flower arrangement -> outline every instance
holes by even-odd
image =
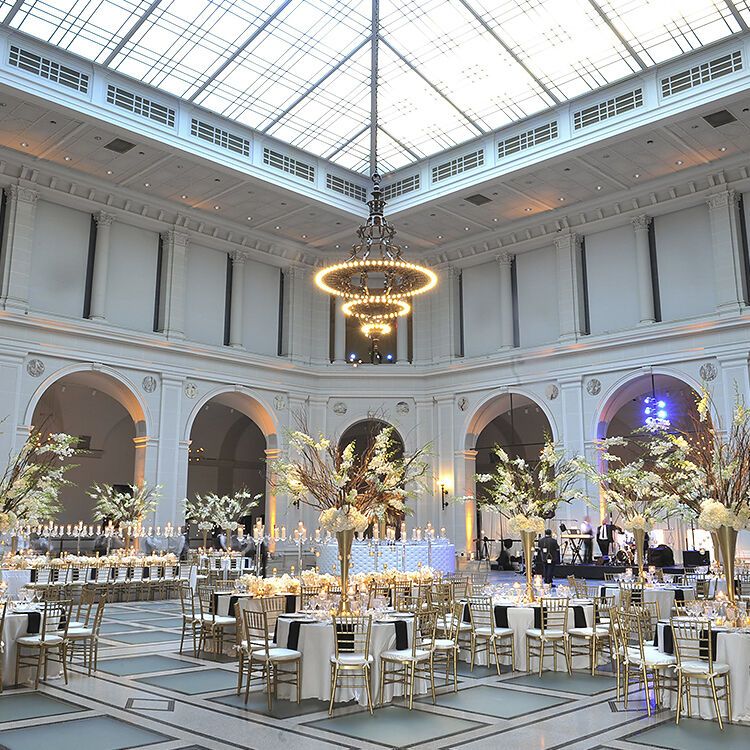
[[[321,510],[320,526],[333,533],[349,530],[363,531],[371,522],[378,521],[395,524],[408,510],[406,501],[424,490],[424,478],[427,473],[427,463],[423,460],[428,447],[422,448],[408,459],[398,458],[396,441],[391,427],[385,427],[375,437],[371,444],[360,455],[356,455],[354,442],[341,448],[322,434],[317,440],[302,430],[291,432],[289,439],[290,447],[297,457],[289,461],[277,461],[273,468],[274,483],[278,491],[285,492],[293,502],[301,502]]]
[[[239,519],[249,514],[251,509],[258,506],[261,494],[252,495],[248,490],[242,489],[231,495],[219,495],[211,493],[201,499],[213,509],[213,519],[214,525],[226,530],[236,530],[239,526]]]
[[[499,446],[495,446],[494,453],[499,460],[494,473],[476,475],[476,481],[487,486],[477,496],[478,507],[498,511],[508,516],[511,527],[519,532],[544,533],[545,519],[553,514],[560,503],[585,498],[584,493],[575,485],[580,472],[576,460],[566,458],[562,449],[558,448],[550,439],[546,439],[537,462],[531,463],[522,458],[512,458]]]
[[[213,495],[207,495],[205,496],[197,495],[191,500],[186,497],[183,501],[183,505],[186,521],[195,523],[198,529],[205,533],[209,532],[214,526],[215,511],[213,499],[217,496]]]
[[[279,577],[267,578],[258,577],[254,575],[242,575],[237,580],[237,586],[242,588],[256,598],[275,596],[285,594],[298,594],[300,591],[300,581],[286,574]]]
[[[32,429],[31,433],[17,455],[10,460],[0,479],[0,532],[8,532],[22,525],[35,525],[52,519],[60,508],[58,498],[60,489],[68,483],[64,475],[73,465],[62,463],[68,458],[75,455],[78,438],[64,433],[43,434],[40,430]]]
[[[160,486],[150,487],[146,484],[130,486],[130,492],[120,492],[109,484],[94,484],[87,494],[95,501],[94,510],[99,517],[109,520],[114,526],[134,526],[139,524],[146,515],[156,510],[160,493]]]

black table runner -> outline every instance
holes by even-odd
[[[665,624],[663,627],[663,636],[664,642],[661,650],[665,653],[670,654],[674,654],[674,633],[671,625]],[[708,646],[707,631],[701,631],[699,653],[702,658],[708,658]],[[718,631],[711,630],[711,650],[714,660],[716,657],[717,646],[718,640]],[[659,626],[657,625],[654,636],[654,646],[659,648]]]

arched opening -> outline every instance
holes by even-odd
[[[40,396],[34,407],[31,424],[45,433],[63,432],[79,437],[80,454],[68,460],[74,465],[66,477],[72,484],[63,488],[60,494],[62,508],[58,519],[60,523],[73,524],[78,522],[93,523],[101,520],[93,517],[93,502],[86,492],[95,483],[130,485],[144,481],[146,441],[139,440],[145,433],[145,416],[138,400],[125,384],[113,377],[100,371],[89,370],[70,373],[51,383]]]
[[[339,450],[353,442],[355,446],[355,455],[358,460],[371,448],[377,435],[385,428],[393,426],[382,420],[370,418],[351,425],[343,432],[339,440]],[[397,430],[393,429],[393,438],[395,445],[395,458],[403,459],[405,451],[403,439]],[[400,536],[400,522],[396,527],[396,534]],[[372,530],[368,530],[368,535]]]
[[[258,405],[253,399],[241,393],[226,393],[215,396],[202,405],[191,425],[188,466],[187,491],[189,497],[199,494],[215,493],[220,495],[231,494],[243,489],[262,496],[252,515],[240,520],[248,531],[257,518],[266,519],[266,456],[267,442],[265,432],[252,417]]]
[[[474,448],[476,452],[475,469],[477,474],[493,473],[497,459],[494,449],[497,444],[512,458],[521,458],[532,464],[537,461],[546,437],[552,437],[552,427],[541,406],[527,396],[516,393],[507,393],[498,397],[488,405],[492,410],[489,414],[494,415],[478,434]],[[486,549],[480,549],[481,554],[497,558],[502,540],[510,536],[507,527],[507,521],[497,512],[477,510],[478,539],[485,537],[495,542],[488,542]],[[477,484],[475,491],[479,498],[485,490],[482,484]]]
[[[645,373],[630,380],[615,391],[607,401],[602,409],[597,426],[597,436],[601,438],[642,436],[645,440],[647,433],[642,432],[649,418],[662,420],[666,429],[672,429],[688,435],[696,434],[695,426],[699,421],[696,402],[700,395],[688,384],[675,376],[665,374]],[[710,548],[710,537],[694,529],[694,525],[674,519],[666,519],[665,528],[655,529],[650,533],[650,546],[667,545],[676,553],[686,548],[696,549],[702,546]],[[637,457],[641,452],[627,446],[613,446],[610,452],[621,457],[626,462]],[[608,511],[603,501],[599,510],[603,516]]]

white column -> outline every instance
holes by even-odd
[[[272,534],[275,526],[279,525],[279,517],[277,511],[277,500],[272,479],[273,463],[281,457],[282,451],[280,448],[268,448],[264,450],[266,462],[265,512],[264,523],[265,521],[266,532]],[[275,544],[272,540],[270,547],[271,551],[275,551]]]
[[[585,455],[585,422],[583,391],[583,379],[580,375],[559,380],[561,417],[560,432],[558,436],[558,441],[564,448],[568,456],[580,456]],[[589,512],[584,503],[580,502],[573,505],[560,505],[558,513],[563,520],[575,519],[579,524]],[[581,486],[585,486],[585,480],[580,479]]]
[[[413,500],[414,514],[407,522],[409,527],[417,526],[424,527],[429,520],[435,525],[446,525],[443,521],[444,513],[440,508],[438,496],[431,494],[429,490]],[[433,426],[433,398],[416,398],[415,403],[415,420],[416,446],[421,447],[426,444],[433,444],[435,433]],[[430,452],[424,459],[428,465],[427,476],[432,477],[438,474],[434,453]]]
[[[96,224],[96,235],[93,272],[91,292],[90,319],[102,321],[106,321],[106,308],[108,273],[108,265],[110,249],[111,226],[116,217],[103,211],[94,214],[94,220]]]
[[[344,300],[337,297],[335,301],[334,339],[334,359],[337,363],[346,361],[346,317],[343,311]]]
[[[245,280],[244,275],[246,255],[240,251],[231,252],[232,268],[231,301],[230,314],[230,347],[243,348],[243,334],[244,300]]]
[[[731,425],[734,409],[738,398],[746,405],[750,404],[750,374],[748,352],[738,353],[724,357],[719,357],[719,364],[723,396],[723,401],[716,404],[717,409],[723,409],[720,415],[722,430],[728,430]]]
[[[430,327],[422,326],[420,335],[429,334],[432,345],[432,358],[433,362],[445,363],[453,360],[458,350],[458,344],[459,328],[457,318],[459,289],[458,284],[458,273],[454,267],[450,266],[441,271],[441,284],[429,295],[429,301],[431,305],[431,314]]]
[[[455,458],[457,485],[454,493],[458,495],[475,497],[475,490],[476,458],[478,452],[473,449],[466,449],[457,452]],[[464,540],[456,539],[456,547],[459,548],[459,541],[463,541],[463,545],[467,558],[471,558],[471,553],[476,551],[476,545],[474,541],[477,537],[478,532],[477,523],[477,509],[475,500],[467,500],[463,505],[459,505],[463,513],[462,523],[464,535]]]
[[[3,231],[0,277],[0,303],[4,309],[14,310],[25,313],[28,311],[28,303],[35,217],[38,191],[17,185],[11,185],[6,188],[7,196],[5,225]]]
[[[148,436],[139,436],[132,439],[135,447],[133,484],[137,486],[147,485],[151,487],[157,484],[157,472],[158,440]],[[157,523],[155,517],[143,520],[144,524]],[[177,525],[179,518],[173,517],[165,519]]]
[[[156,481],[161,487],[161,497],[156,513],[158,525],[163,525],[167,522],[173,522],[182,517],[181,503],[185,496],[187,477],[187,441],[182,440],[183,423],[181,415],[184,383],[183,379],[171,376],[162,376],[160,393],[161,397],[159,413],[159,437],[156,473]]]
[[[717,313],[725,315],[738,314],[744,305],[742,250],[739,210],[739,195],[732,189],[710,196],[707,200],[710,221],[717,306]]]
[[[500,350],[514,348],[514,326],[512,280],[512,271],[513,255],[506,253],[497,256],[500,272]]]
[[[18,425],[23,423],[25,407],[20,397],[23,374],[23,357],[3,354],[0,358],[0,400],[5,418],[0,429],[0,471],[4,468],[7,460],[15,451],[16,447],[14,440]]]
[[[160,329],[168,338],[184,339],[185,311],[185,284],[186,257],[189,240],[187,234],[174,229],[170,229],[162,234],[163,246],[163,259],[161,292]]]
[[[397,364],[405,365],[409,365],[408,338],[409,317],[411,313],[407,315],[398,317],[396,321],[397,331],[396,329],[397,343],[397,347],[396,351],[397,357]]]
[[[566,341],[575,340],[583,334],[583,294],[580,250],[581,236],[574,233],[567,233],[555,238],[555,243],[557,263],[558,301],[560,341]]]
[[[647,325],[655,322],[654,294],[649,239],[649,228],[652,221],[652,217],[645,215],[638,215],[631,220],[634,232],[640,318],[640,324]]]

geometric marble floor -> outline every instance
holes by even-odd
[[[406,748],[480,750],[645,750],[656,748],[668,750],[749,750],[750,726],[729,726],[723,735],[714,722],[686,720],[675,728],[673,714],[666,710],[648,719],[641,703],[634,699],[626,712],[615,702],[612,676],[545,674],[542,679],[522,673],[497,675],[494,669],[460,667],[459,693],[439,687],[436,706],[428,699],[418,699],[411,713],[398,702],[375,711],[374,716],[353,706],[340,706],[329,720],[325,703],[309,699],[300,704],[278,700],[269,714],[264,695],[256,691],[247,704],[235,695],[236,665],[231,659],[212,661],[179,654],[179,604],[173,601],[107,605],[97,674],[91,678],[74,666],[67,687],[62,680],[51,680],[35,692],[24,686],[0,693],[0,750],[121,750],[144,747],[154,750],[253,748],[268,750],[322,750],[326,748]]]

